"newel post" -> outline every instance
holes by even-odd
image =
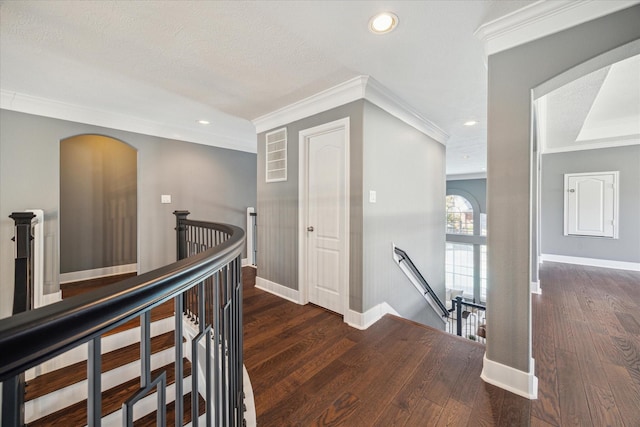
[[[187,228],[184,222],[187,218],[190,212],[185,210],[186,211],[175,211],[173,212],[176,217],[176,228],[177,256],[177,260],[183,259],[187,257],[186,236],[186,232]]]
[[[14,212],[8,217],[14,220],[15,224],[15,235],[12,239],[15,243],[14,295],[13,304],[13,315],[29,310],[33,308],[33,291],[31,281],[31,242],[34,238],[31,234],[31,223],[36,214],[31,212]]]
[[[456,310],[457,334],[458,336],[462,336],[462,298],[461,296],[457,296],[455,300]]]
[[[33,238],[31,231],[31,223],[35,215],[31,212],[14,212],[9,217],[15,221],[15,235],[12,239],[15,243],[14,295],[13,302],[13,315],[33,309],[33,296],[31,264],[31,242]],[[24,373],[5,380],[2,389],[3,393],[2,406],[2,425],[9,425],[24,426],[24,402],[25,384]]]

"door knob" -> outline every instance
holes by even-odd
[[[307,229],[307,231],[312,232],[314,231],[314,227],[312,226],[308,226]]]

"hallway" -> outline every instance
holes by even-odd
[[[531,402],[483,382],[479,377],[482,367],[483,346],[388,315],[364,332],[350,328],[336,315],[312,305],[299,306],[254,288],[255,270],[244,268],[245,362],[254,388],[258,425],[266,426],[301,425],[391,426],[440,425],[462,426],[495,425],[539,426],[594,425],[640,425],[640,291],[640,273],[549,263],[545,263],[541,271],[543,294],[533,296],[533,341],[539,387],[539,399]]]

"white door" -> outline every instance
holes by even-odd
[[[348,252],[347,233],[348,194],[347,181],[348,118],[300,132],[301,154],[304,158],[301,170],[304,209],[301,216],[302,240],[305,253],[302,262],[303,280],[306,285],[308,301],[341,314],[345,314],[346,309]]]
[[[616,237],[617,187],[617,172],[606,172],[594,174],[565,174],[565,213],[566,217],[565,224],[565,235],[573,235],[607,237]]]

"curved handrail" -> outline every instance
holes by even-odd
[[[34,310],[0,320],[0,381],[4,381],[40,363],[102,334],[179,294],[205,277],[219,270],[241,254],[243,248],[245,231],[236,226],[223,224],[207,223],[219,230],[229,234],[229,238],[219,245],[196,255],[132,278]]]

